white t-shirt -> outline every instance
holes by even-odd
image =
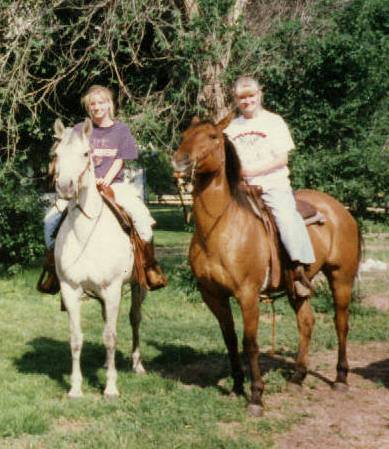
[[[225,132],[235,146],[242,165],[242,169],[248,169],[256,167],[260,168],[263,163],[268,161],[281,154],[286,154],[294,148],[294,144],[289,131],[288,127],[283,119],[278,115],[262,109],[255,117],[248,119],[241,116],[231,121]],[[252,177],[246,177],[246,181],[252,185],[259,185],[265,190],[273,188],[290,188],[289,173],[289,168],[287,166],[273,170],[268,174]]]

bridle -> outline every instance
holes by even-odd
[[[212,148],[210,148],[198,155],[192,162],[190,181],[194,186],[195,184],[195,177],[196,179],[198,165],[210,155],[219,148],[220,141],[219,143],[218,141],[218,145]],[[215,174],[218,174],[225,163],[225,152],[223,152],[223,156],[224,157],[220,158],[220,163],[216,170],[215,169]],[[219,137],[217,137],[217,140],[219,140]]]
[[[102,212],[103,206],[103,200],[102,203],[101,208],[99,212],[96,216],[90,216],[83,208],[80,203],[79,198],[79,193],[82,181],[83,176],[90,170],[92,163],[91,152],[91,148],[89,145],[88,154],[88,161],[84,168],[80,174],[77,179],[76,186],[77,186],[74,198],[75,202],[74,209],[79,209],[84,216],[90,220],[95,218],[99,218]],[[53,173],[53,183],[56,183],[57,181],[55,174],[56,170],[55,171],[56,161],[56,155],[52,162],[52,166],[50,168]],[[54,202],[57,203],[57,198]],[[58,206],[56,205],[56,206],[58,210]]]
[[[196,188],[196,178],[198,174],[198,165],[204,160],[211,154],[218,149],[221,143],[219,141],[218,145],[205,151],[197,156],[194,160],[191,165],[190,183]],[[217,225],[223,216],[229,208],[233,201],[231,197],[228,202],[220,214],[216,216],[212,215],[208,210],[202,199],[200,197],[200,201],[205,211],[211,218],[216,219],[214,224],[211,229],[210,234]],[[223,155],[220,159],[219,165],[213,174],[213,176],[220,174],[222,168],[225,164],[225,151],[222,152]],[[218,140],[221,138],[217,137]]]

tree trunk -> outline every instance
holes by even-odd
[[[220,55],[218,60],[210,61],[199,68],[200,76],[203,82],[203,87],[198,96],[199,103],[203,104],[207,110],[210,117],[217,122],[229,112],[226,102],[226,92],[225,88],[222,84],[222,76],[230,61],[231,53],[231,49],[234,37],[233,31],[226,35],[223,51]],[[225,19],[227,24],[231,27],[237,23],[249,0],[236,0]],[[188,20],[201,13],[198,2],[198,0],[184,0],[184,6]],[[217,36],[210,34],[207,39],[209,47],[214,45]]]

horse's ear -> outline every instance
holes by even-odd
[[[65,127],[62,122],[61,119],[57,118],[55,121],[54,126],[54,135],[56,139],[62,140],[65,131]]]
[[[199,125],[201,121],[199,117],[198,116],[194,116],[191,121],[191,127],[193,127]]]
[[[230,113],[218,122],[216,126],[219,130],[224,130],[229,124],[233,118],[234,118],[235,114],[234,112],[230,112]]]
[[[92,132],[93,128],[93,126],[92,121],[88,118],[86,118],[83,124],[83,128],[82,131],[85,136],[89,139],[90,136]]]

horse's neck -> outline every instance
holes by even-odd
[[[97,217],[100,213],[102,208],[103,202],[102,198],[96,187],[96,180],[94,175],[91,171],[87,171],[84,176],[82,184],[80,187],[78,199],[73,201],[75,206],[81,210],[89,219]]]
[[[206,232],[214,226],[216,222],[220,220],[229,207],[232,202],[232,199],[226,178],[223,172],[216,175],[210,180],[200,178],[194,194],[194,201],[193,206],[196,223],[197,228],[201,228],[202,231]]]

